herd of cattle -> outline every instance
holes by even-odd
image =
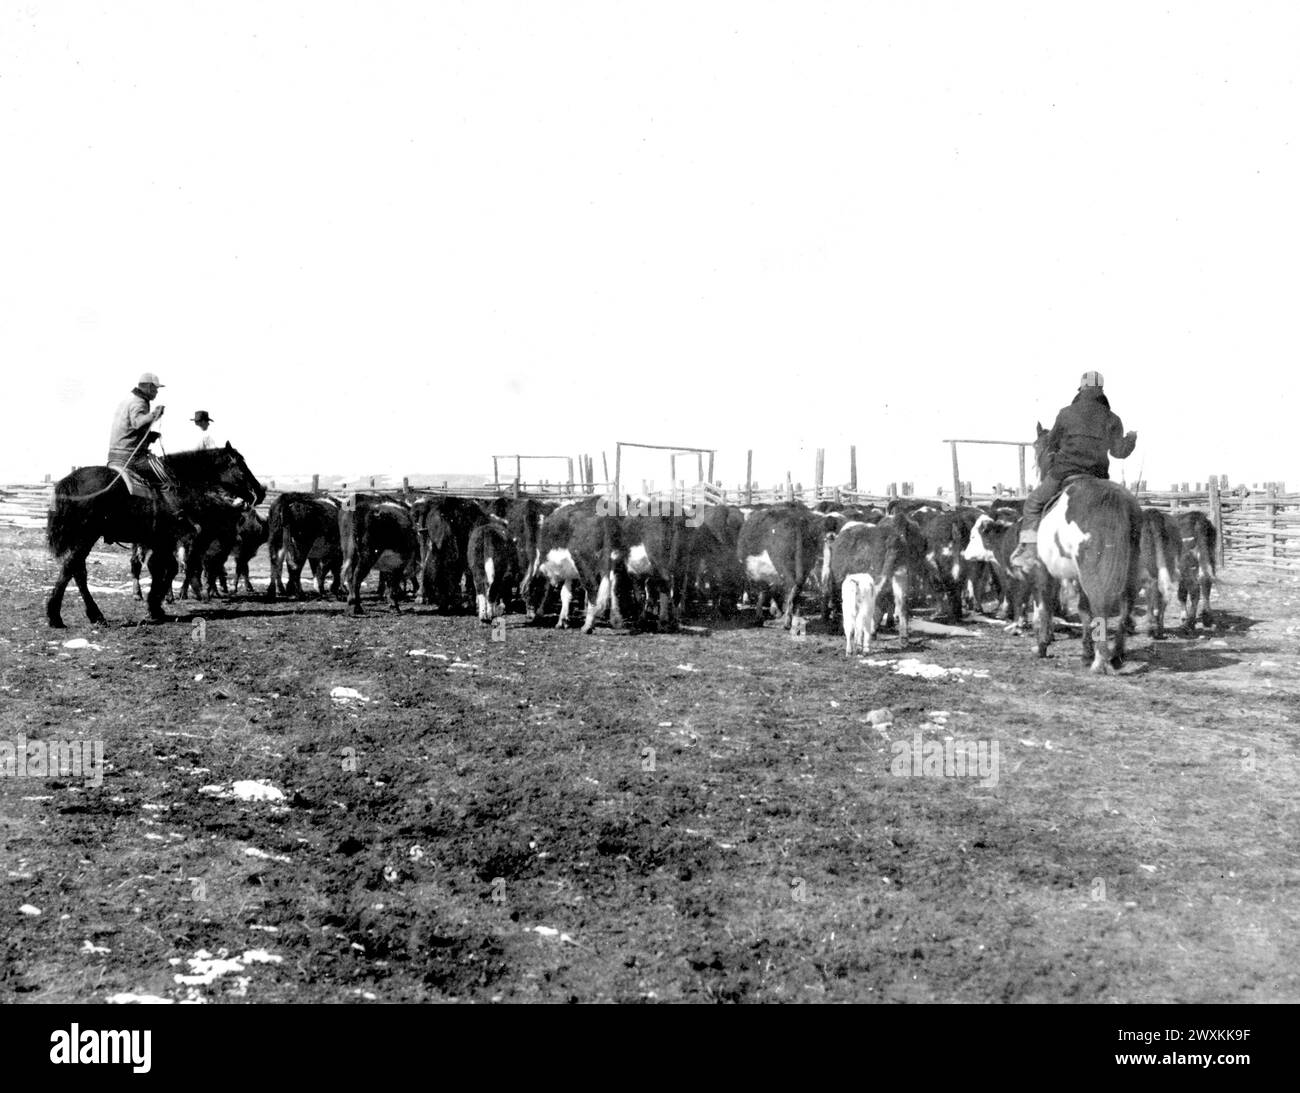
[[[218,505],[201,515],[185,548],[181,596],[226,593],[225,561],[235,557],[234,587],[252,591],[248,562],[267,543],[272,570],[266,597],[303,596],[301,573],[309,565],[320,597],[346,594],[352,614],[361,614],[361,584],[373,569],[394,610],[408,593],[448,614],[466,612],[473,596],[478,616],[484,623],[511,610],[524,610],[530,619],[546,617],[559,593],[558,628],[568,627],[575,591],[585,594],[584,633],[608,613],[611,623],[670,628],[688,614],[711,611],[727,619],[747,600],[761,626],[769,596],[788,630],[799,615],[801,594],[815,594],[828,623],[840,608],[848,653],[865,648],[880,626],[892,623],[906,644],[909,612],[928,600],[954,623],[968,611],[998,615],[1017,633],[1035,616],[1060,614],[1059,590],[1041,567],[1029,580],[1007,565],[1017,541],[1021,501],[1007,500],[976,508],[902,497],[881,508],[792,502],[742,507],[665,505],[648,514],[618,515],[601,495],[561,504],[530,498],[478,500],[453,496],[426,496],[414,501],[396,495],[357,493],[344,500],[312,493],[283,493],[274,500],[265,519],[255,510]],[[1208,623],[1217,531],[1203,512],[1189,511],[1174,516],[1152,508],[1143,510],[1140,565],[1151,635],[1163,637],[1165,608],[1177,597],[1185,630]],[[140,558],[132,558],[137,597]]]

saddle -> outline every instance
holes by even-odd
[[[131,496],[146,498],[153,497],[155,492],[151,485],[147,483],[134,471],[126,465],[118,463],[109,463],[107,468],[118,473],[126,485]]]
[[[141,475],[138,469],[126,464],[109,462],[108,468],[118,473],[126,485],[131,496],[145,498],[154,498],[160,491],[172,485],[172,481],[160,460],[151,453],[144,458],[156,480],[156,484],[149,481]]]
[[[1059,500],[1066,490],[1068,486],[1077,481],[1085,479],[1091,479],[1102,480],[1095,475],[1084,472],[1078,472],[1066,476],[1061,479],[1059,488],[1045,503],[1042,510],[1044,513]]]

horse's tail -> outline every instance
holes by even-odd
[[[92,507],[77,502],[77,496],[72,487],[75,475],[69,475],[55,484],[53,497],[47,515],[46,538],[49,549],[57,558],[85,539],[93,511]]]
[[[1137,588],[1143,527],[1141,510],[1130,494],[1119,488],[1104,490],[1100,498],[1096,524],[1111,529],[1115,540],[1097,553],[1095,574],[1091,589],[1085,588],[1095,614],[1116,615],[1131,607]]]

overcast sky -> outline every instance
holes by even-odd
[[[946,436],[1027,439],[1071,398],[1083,369],[1101,369],[1114,407],[1140,437],[1136,453],[1111,471],[1161,485],[1223,472],[1236,481],[1300,480],[1296,385],[1300,250],[1298,3],[671,3],[53,3],[0,4],[0,360],[9,390],[0,479],[13,482],[104,460],[112,411],[144,369],[161,374],[164,445],[188,446],[193,411],[206,408],[259,474],[490,471],[494,452],[595,453],[621,440],[717,447],[716,476],[735,484],[751,447],[758,480],[812,479],[815,447],[828,448],[827,481],[846,481],[851,442],[865,486],[912,479],[923,492],[951,479]],[[963,475],[979,487],[1016,478],[1014,448],[964,452]],[[668,480],[666,459],[632,463],[629,476]]]

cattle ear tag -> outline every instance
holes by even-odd
[[[806,641],[806,620],[800,617],[792,618],[791,631],[791,638],[793,641],[800,642]]]
[[[499,617],[492,620],[491,629],[491,642],[505,642],[506,638],[505,618]]]

